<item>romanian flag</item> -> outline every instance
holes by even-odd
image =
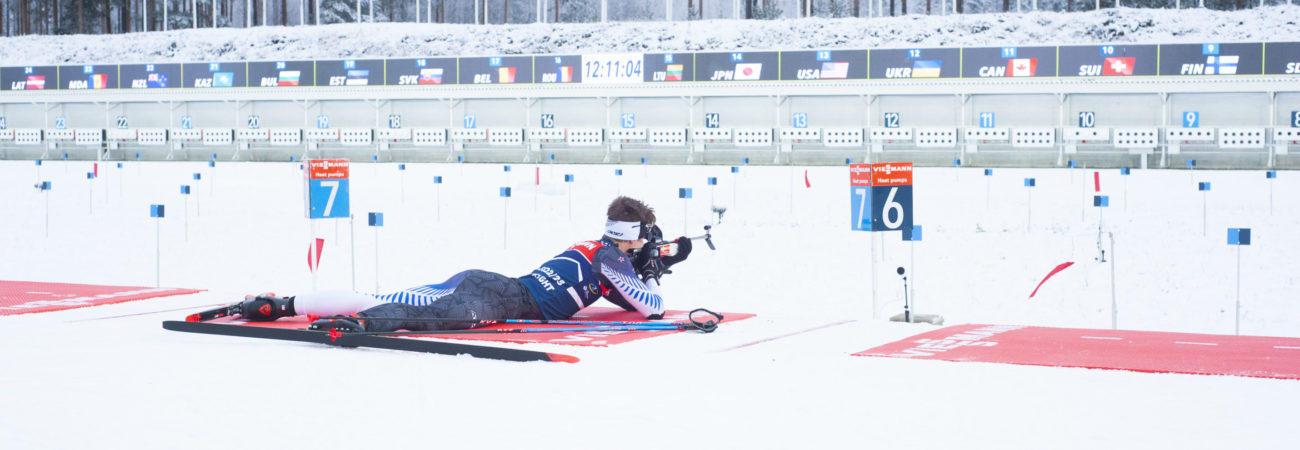
[[[516,76],[516,67],[502,67],[498,69],[498,83],[514,83]]]
[[[938,78],[941,76],[942,60],[915,60],[913,63],[912,78]]]
[[[92,89],[104,89],[108,87],[107,78],[107,74],[91,74],[89,77],[89,87]]]
[[[683,77],[683,73],[684,65],[680,64],[671,64],[667,66],[666,81],[682,81]]]
[[[420,70],[420,74],[418,80],[418,84],[424,85],[425,84],[442,84],[443,74],[443,68],[426,68]]]
[[[561,66],[558,71],[558,75],[559,82],[565,83],[572,82],[572,66]]]
[[[277,86],[300,86],[300,71],[294,71],[279,71],[278,77]]]

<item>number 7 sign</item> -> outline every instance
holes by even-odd
[[[329,218],[345,218],[350,216],[349,175],[349,161],[345,159],[337,160],[308,160],[306,169],[307,187],[307,206],[308,218],[312,219]]]

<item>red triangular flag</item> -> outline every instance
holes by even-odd
[[[805,176],[805,182],[806,188],[811,188],[811,186],[808,175],[808,171],[806,169],[804,174]]]
[[[315,238],[314,242],[309,246],[308,257],[308,262],[309,270],[314,272],[319,266],[321,255],[323,250],[324,240],[323,238]]]
[[[1066,262],[1057,266],[1045,276],[1043,280],[1036,287],[1029,297],[1032,298],[1045,281],[1073,264],[1073,262]]]

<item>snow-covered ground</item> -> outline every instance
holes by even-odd
[[[852,353],[936,328],[932,325],[891,323],[886,318],[901,311],[902,284],[894,268],[909,266],[917,311],[943,315],[947,322],[1110,328],[1112,261],[1120,328],[1232,334],[1238,248],[1226,244],[1227,227],[1252,227],[1254,243],[1241,249],[1242,334],[1300,337],[1296,266],[1288,253],[1300,245],[1300,181],[1290,171],[1269,182],[1260,171],[1102,171],[1102,192],[1112,197],[1102,227],[1116,236],[1114,253],[1096,262],[1099,211],[1090,205],[1091,170],[997,169],[987,178],[980,169],[920,168],[915,175],[915,218],[924,231],[922,242],[902,243],[898,234],[850,231],[847,168],[837,167],[806,168],[699,166],[540,165],[542,186],[533,185],[536,166],[425,164],[357,164],[352,171],[356,289],[388,291],[441,280],[455,271],[474,267],[521,275],[573,242],[598,236],[605,204],[620,192],[650,201],[668,234],[698,234],[716,204],[729,208],[714,232],[717,252],[701,247],[663,283],[671,307],[757,313],[709,335],[684,333],[609,347],[527,346],[579,356],[580,364],[517,363],[185,334],[161,330],[160,321],[266,289],[289,295],[313,289],[304,257],[312,227],[303,216],[301,173],[295,163],[156,163],[101,164],[99,180],[87,181],[91,162],[0,162],[4,220],[0,222],[0,279],[153,286],[155,238],[161,236],[161,285],[208,289],[203,293],[51,313],[1,317],[0,442],[7,448],[241,448],[423,446],[580,448],[694,446],[725,448],[892,447],[943,448],[1291,448],[1298,437],[1291,412],[1300,400],[1300,383],[1280,380],[854,357]],[[317,225],[326,245],[317,288],[353,288],[351,229],[345,221]],[[1047,281],[1033,300],[1027,295],[1052,267],[1067,260],[1077,264]],[[167,204],[168,217],[156,224],[147,214],[151,203]],[[384,228],[364,226],[365,212],[385,212]],[[497,195],[500,185],[515,188],[509,204]],[[48,194],[31,187],[37,179],[54,182]],[[694,199],[678,200],[678,187],[693,187]],[[1026,176],[1038,179],[1032,194],[1022,184]],[[1197,192],[1197,181],[1211,181],[1213,191]],[[181,184],[194,184],[187,207]],[[50,236],[44,234],[47,195]]]
[[[1110,43],[1280,42],[1300,40],[1300,5],[1278,5],[1227,12],[1199,9],[1117,9],[1072,13],[976,14],[935,16],[913,15],[889,18],[855,19],[799,19],[768,21],[707,20],[701,21],[499,25],[482,26],[391,23],[365,25],[349,24],[308,27],[271,27],[208,29],[111,35],[29,36],[0,39],[0,60],[7,66],[29,65],[361,58],[566,53],[762,50],[785,49],[859,49],[889,47],[936,47]]]

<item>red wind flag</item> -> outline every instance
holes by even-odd
[[[1043,280],[1039,283],[1029,297],[1029,298],[1033,298],[1041,286],[1049,279],[1056,274],[1071,266],[1074,262],[1066,262],[1057,266],[1045,276]]]

